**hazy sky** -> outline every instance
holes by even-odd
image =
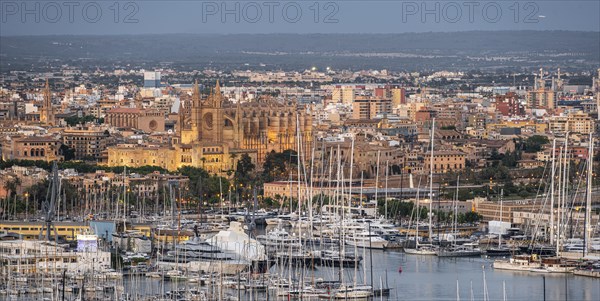
[[[402,1],[398,0],[378,1],[363,0],[359,1],[230,1],[164,0],[120,1],[115,5],[115,0],[88,1],[16,0],[0,0],[0,35],[98,34],[206,33],[391,33],[437,31],[490,30],[571,30],[600,31],[600,0],[589,0],[501,1]]]

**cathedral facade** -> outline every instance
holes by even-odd
[[[113,166],[138,166],[151,165],[160,166],[168,170],[174,170],[185,165],[205,168],[209,173],[224,174],[235,169],[236,161],[244,154],[248,154],[256,165],[261,165],[269,152],[274,151],[279,152],[290,149],[309,146],[312,140],[312,116],[306,109],[298,105],[293,101],[279,101],[269,97],[246,102],[239,101],[235,103],[223,98],[218,82],[216,87],[203,99],[197,83],[194,85],[191,98],[181,100],[175,135],[169,145],[118,145],[108,149],[108,165]]]

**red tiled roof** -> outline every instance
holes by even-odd
[[[30,137],[26,137],[18,139],[18,141],[25,142],[58,142],[58,140],[52,137],[36,136],[28,136]]]

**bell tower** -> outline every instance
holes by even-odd
[[[192,89],[191,104],[189,109],[183,107],[182,110],[180,108],[180,122],[182,123],[181,130],[181,143],[185,144],[189,144],[199,140],[201,136],[202,125],[201,120],[201,112],[202,108],[201,97],[197,80]],[[189,117],[189,125],[186,123]],[[191,115],[188,117],[187,114]]]
[[[54,111],[52,104],[52,95],[49,86],[49,82],[47,78],[46,80],[45,87],[43,93],[43,105],[42,109],[40,113],[40,121],[42,124],[49,125],[54,125],[55,120]]]

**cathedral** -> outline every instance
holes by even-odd
[[[239,101],[235,103],[226,99],[221,93],[218,81],[215,87],[203,100],[197,82],[193,88],[191,99],[181,99],[176,133],[169,145],[120,145],[108,148],[108,166],[128,166],[132,167],[148,165],[159,166],[172,171],[186,165],[205,168],[208,172],[224,175],[229,171],[235,170],[235,164],[242,155],[247,154],[255,164],[262,165],[267,154],[272,151],[279,152],[289,149],[297,150],[299,146],[309,146],[312,140],[312,116],[306,109],[295,102],[287,100],[281,101],[266,96],[255,100],[245,102]]]

